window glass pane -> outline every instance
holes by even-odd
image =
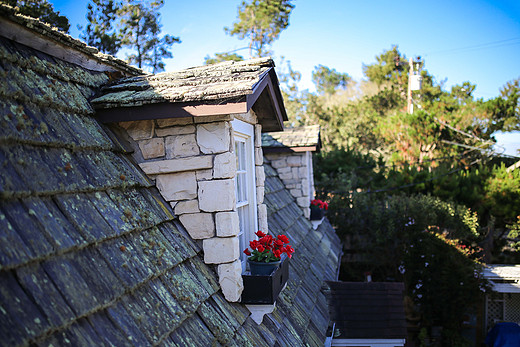
[[[241,171],[246,170],[246,159],[245,142],[241,141],[241,139],[237,139],[235,142],[235,150],[237,161],[237,170]]]
[[[237,192],[236,190],[237,196],[237,203],[240,203],[244,201],[245,200],[244,191],[244,187],[246,182],[244,182],[245,175],[244,174],[238,173],[236,178],[237,186]]]
[[[245,250],[249,245],[249,241],[255,238],[254,233],[257,229],[255,194],[256,190],[255,179],[254,146],[253,142],[254,126],[234,119],[233,124],[235,133],[234,140],[234,148],[236,159],[236,164],[237,172],[235,178],[235,189],[240,228],[239,240],[241,251]],[[241,252],[240,260],[245,271],[246,260],[247,256]]]
[[[244,233],[245,227],[249,225],[250,221],[249,214],[249,206],[247,205],[237,209],[238,211],[240,228],[239,239],[241,255],[241,261],[245,261],[247,257],[242,251],[249,247],[249,240],[247,237],[247,233]]]

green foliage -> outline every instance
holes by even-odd
[[[442,326],[444,345],[462,345],[464,340],[459,333],[463,315],[477,303],[485,284],[479,276],[481,252],[477,245],[493,240],[492,259],[504,262],[520,262],[520,170],[508,171],[511,159],[492,157],[493,131],[518,129],[519,80],[511,81],[503,88],[501,96],[488,101],[474,100],[473,93],[476,86],[467,81],[445,92],[426,70],[422,69],[423,85],[420,92],[414,92],[415,114],[405,113],[408,62],[395,46],[376,57],[375,63],[363,67],[368,80],[377,85],[377,89],[352,98],[340,98],[347,91],[306,95],[305,104],[308,119],[313,119],[321,125],[323,151],[316,156],[314,169],[317,197],[329,201],[328,216],[345,244],[342,280],[362,280],[364,271],[371,271],[375,280],[405,281],[408,295],[420,317],[425,337],[431,326]]]
[[[349,246],[345,253],[352,255],[342,263],[342,270],[355,278],[341,278],[347,280],[359,279],[363,271],[370,271],[375,281],[404,281],[406,289],[406,296],[410,297],[424,327],[442,326],[451,338],[455,338],[463,320],[463,315],[475,308],[485,284],[480,277],[480,265],[477,260],[481,250],[475,245],[480,236],[476,214],[462,205],[445,202],[429,195],[402,195],[384,196],[372,194],[353,194],[349,197],[337,194],[331,194],[328,216],[336,228],[337,232]]]
[[[280,36],[281,31],[287,28],[289,24],[289,17],[294,5],[291,4],[291,0],[253,0],[249,2],[242,1],[238,11],[238,21],[234,23],[232,28],[224,28],[225,32],[232,36],[236,35],[241,39],[249,39],[249,48],[250,56],[253,56],[253,51],[257,57],[269,56],[271,53],[267,47]]]
[[[390,82],[394,84],[397,82],[399,89],[403,92],[407,89],[409,65],[405,56],[400,53],[397,46],[394,45],[390,50],[386,50],[381,54],[376,57],[376,63],[367,65],[363,65],[363,70],[366,77],[370,80],[377,83],[380,86],[384,85],[386,82]]]
[[[520,170],[516,170],[508,171],[504,163],[500,163],[502,165],[493,167],[491,173],[484,183],[484,197],[483,201],[484,207],[488,210],[490,214],[496,218],[498,227],[505,227],[506,224],[511,224],[515,222],[520,214]]]
[[[519,215],[514,223],[507,225],[509,232],[508,237],[511,241],[511,246],[516,252],[520,251],[520,215]]]
[[[499,130],[504,131],[509,131],[520,130],[520,78],[515,79],[515,80],[507,82],[505,86],[502,87],[500,96],[485,102],[484,107],[488,114],[490,121],[490,125],[491,131]]]
[[[114,26],[117,16],[117,12],[121,10],[122,3],[112,0],[91,0],[87,6],[87,13],[86,18],[88,23],[81,37],[83,39],[91,46],[98,48],[102,52],[108,54],[115,55],[121,47],[121,40],[117,31]]]
[[[312,73],[312,80],[316,87],[319,93],[326,93],[333,94],[339,88],[345,89],[349,83],[352,79],[348,74],[344,73],[340,73],[335,70],[322,65],[317,65]]]
[[[216,52],[215,57],[211,58],[209,55],[204,58],[204,65],[214,64],[217,63],[227,61],[243,61],[244,59],[243,57],[235,53],[232,54],[228,53],[217,53]]]
[[[411,162],[415,161],[422,162],[426,159],[431,159],[439,154],[438,148],[441,135],[440,126],[435,120],[433,116],[423,111],[419,111],[412,114],[406,113],[397,113],[379,121],[377,132],[385,141],[391,148],[392,155],[391,162]]]
[[[53,5],[46,0],[1,0],[1,2],[17,9],[19,13],[28,16],[39,19],[53,26],[66,33],[69,33],[70,24],[67,17],[60,15],[60,12],[54,10]]]
[[[169,48],[175,43],[179,43],[181,39],[168,35],[160,36],[161,29],[159,9],[164,5],[163,0],[145,1],[131,0],[127,0],[119,11],[121,31],[121,45],[135,51],[126,57],[130,63],[135,63],[140,68],[147,66],[151,69],[153,73],[163,71],[165,66],[162,60],[165,58],[171,58],[172,54]]]

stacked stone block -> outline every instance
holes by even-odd
[[[302,209],[306,218],[310,218],[310,200],[312,200],[314,196],[314,185],[312,165],[312,156],[311,152],[292,152],[290,153],[272,153],[266,154],[266,159],[270,160],[272,165],[277,171],[280,178],[286,187],[295,198],[297,203]]]
[[[232,116],[212,116],[210,117],[192,117],[126,122],[118,123],[126,131],[135,149],[134,156],[143,170],[155,183],[165,200],[169,202],[178,218],[193,239],[202,241],[205,264],[216,264],[222,291],[228,301],[238,302],[243,288],[239,244],[239,221],[236,204],[234,179],[237,171],[234,150],[233,131],[231,123]],[[267,210],[263,201],[264,183],[265,177],[262,166],[263,160],[261,145],[261,125],[255,125],[255,161],[259,226],[267,232]],[[255,115],[251,112],[239,118],[249,121],[256,121]]]

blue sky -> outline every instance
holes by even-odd
[[[425,59],[425,67],[436,79],[438,83],[444,81],[444,89],[450,89],[452,85],[468,81],[477,85],[474,96],[486,99],[498,96],[500,88],[508,81],[520,77],[520,0],[475,0],[401,1],[379,0],[361,1],[339,0],[294,0],[295,7],[290,18],[290,25],[272,46],[275,61],[280,62],[282,56],[291,62],[292,67],[302,73],[300,88],[313,90],[311,79],[312,70],[319,64],[347,73],[357,80],[363,79],[362,65],[375,62],[375,56],[395,45],[408,57],[419,55]],[[174,58],[166,61],[168,71],[201,65],[206,55],[235,50],[246,58],[248,54],[246,42],[225,34],[223,28],[231,25],[236,20],[238,7],[242,0],[165,0],[165,5],[162,9],[163,32],[180,37],[182,43],[173,46]],[[50,0],[58,11],[67,16],[71,23],[71,33],[75,38],[79,36],[78,24],[85,24],[86,0]],[[520,133],[509,138],[520,148]]]

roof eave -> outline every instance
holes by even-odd
[[[262,98],[259,102],[264,102],[268,101],[272,106],[272,115],[261,113],[266,113],[265,108],[257,107],[255,111],[259,117],[259,121],[262,126],[262,132],[283,131],[283,122],[288,120],[287,114],[284,106],[283,99],[276,74],[274,68],[270,68],[261,78],[260,82],[255,87],[252,94],[248,95],[247,97],[248,110],[252,108],[257,102],[261,95],[266,95],[267,97]],[[263,124],[261,120],[264,118],[273,118],[274,115],[275,125],[270,122],[267,124]]]
[[[116,107],[106,107],[93,105],[96,110],[96,116],[102,123],[171,118],[229,115],[245,113],[253,109],[257,115],[263,131],[278,131],[283,130],[283,121],[288,120],[274,69],[270,68],[261,78],[254,88],[251,94],[244,95],[226,100],[212,100],[185,102],[166,102],[145,104],[138,106]]]
[[[108,108],[98,108],[96,111],[96,116],[101,122],[105,123],[144,120],[172,118],[193,117],[213,116],[243,113],[247,112],[247,104],[244,97],[237,101],[233,101],[217,104],[211,104],[203,102],[189,102],[177,103],[167,102],[147,104],[139,106]]]
[[[275,147],[263,146],[262,149],[264,153],[283,153],[304,152],[312,152],[319,151],[319,150],[318,146],[309,146],[301,147],[303,146],[297,147],[283,146]]]

